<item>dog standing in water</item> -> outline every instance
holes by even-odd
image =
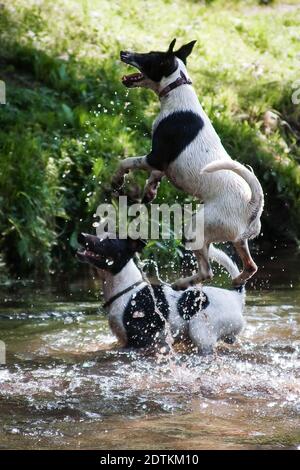
[[[239,163],[230,159],[208,117],[204,111],[191,84],[186,67],[186,61],[196,41],[190,42],[174,52],[175,38],[166,52],[157,52],[141,53],[122,51],[120,55],[123,62],[137,68],[140,72],[125,76],[121,79],[126,87],[143,87],[152,89],[159,97],[161,104],[160,112],[153,124],[152,149],[148,155],[123,160],[112,182],[115,189],[119,190],[123,184],[125,174],[132,170],[141,169],[151,173],[144,192],[144,202],[150,202],[155,196],[161,178],[165,175],[178,188],[204,202],[204,243],[202,248],[194,250],[199,266],[198,273],[190,277],[180,279],[172,286],[176,289],[183,289],[212,277],[212,272],[209,261],[210,246],[214,242],[232,242],[243,263],[243,271],[232,280],[235,286],[243,285],[257,270],[248,248],[248,240],[259,235],[261,226],[260,221],[264,200],[261,186],[254,173]]]
[[[144,244],[141,240],[104,238],[100,240],[97,236],[81,233],[78,240],[82,247],[77,253],[78,259],[96,267],[103,284],[104,308],[108,311],[110,327],[123,346],[138,348],[152,346],[156,344],[164,344],[166,336],[165,321],[169,326],[172,337],[176,340],[190,340],[198,349],[200,353],[211,353],[218,340],[222,340],[229,343],[234,342],[236,335],[242,330],[244,322],[242,313],[245,299],[245,292],[244,288],[230,290],[207,286],[200,288],[190,288],[182,292],[175,291],[167,284],[152,285],[146,281],[133,259],[136,251],[142,251]],[[227,269],[232,278],[238,275],[238,268],[227,255],[222,251],[212,247],[210,255],[220,264]]]

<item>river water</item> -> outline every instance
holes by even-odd
[[[245,314],[247,325],[235,346],[220,344],[215,354],[204,358],[183,350],[177,352],[173,362],[142,353],[120,350],[108,328],[106,316],[100,307],[101,295],[97,283],[89,280],[61,282],[42,287],[32,282],[15,282],[0,286],[0,339],[6,344],[6,365],[0,365],[0,449],[69,449],[243,449],[300,448],[300,373],[299,366],[300,326],[300,285],[299,254],[289,250],[260,263],[261,267],[256,287],[248,290]]]

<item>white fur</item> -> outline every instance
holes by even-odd
[[[191,85],[185,85],[174,89],[161,99],[161,107],[160,112],[153,124],[153,131],[158,126],[159,122],[173,112],[184,111],[192,111],[200,115],[204,122],[204,126],[189,146],[169,166],[166,171],[166,175],[176,187],[204,201],[205,221],[206,240],[213,242],[234,241],[240,239],[247,230],[252,209],[250,202],[252,194],[250,188],[245,179],[232,171],[222,171],[210,174],[201,172],[208,164],[217,160],[232,161],[222,144],[207,115],[203,109],[194,90]],[[187,69],[181,60],[177,59],[179,66],[174,73],[161,81],[160,90],[164,89],[167,85],[175,81],[180,75],[181,70],[188,77]],[[262,211],[262,206],[254,225],[253,223],[251,236],[258,236],[260,229],[259,217]]]

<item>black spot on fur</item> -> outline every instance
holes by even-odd
[[[193,316],[200,311],[204,310],[209,305],[209,301],[206,295],[202,291],[194,289],[186,290],[179,299],[177,305],[178,313],[183,319],[188,321]]]
[[[155,305],[150,288],[146,286],[134,295],[133,295],[125,309],[123,317],[123,324],[127,334],[128,346],[135,347],[144,347],[152,344],[155,340],[156,334],[164,328],[164,321],[155,310]],[[164,318],[168,319],[169,311],[169,307],[163,291],[162,286],[153,286],[154,293],[156,298],[157,305]]]
[[[147,157],[147,162],[154,168],[165,171],[170,163],[174,161],[180,154],[195,138],[204,125],[202,118],[197,114],[191,111],[181,111],[173,113],[160,121],[153,134],[152,141],[152,150]]]

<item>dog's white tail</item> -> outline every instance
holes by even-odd
[[[212,244],[211,243],[209,250],[209,258],[215,261],[226,269],[230,275],[232,279],[236,278],[240,273],[238,268],[237,266],[227,254],[223,251],[217,248]]]
[[[251,213],[249,221],[249,225],[247,229],[240,238],[247,239],[252,237],[258,235],[257,230],[254,226],[261,215],[264,203],[264,197],[262,188],[257,178],[254,173],[243,165],[236,161],[229,159],[227,160],[219,160],[212,162],[208,164],[203,168],[201,173],[211,173],[216,171],[225,170],[230,170],[234,172],[240,176],[246,181],[249,186],[251,190],[251,198],[249,202],[250,210]]]

